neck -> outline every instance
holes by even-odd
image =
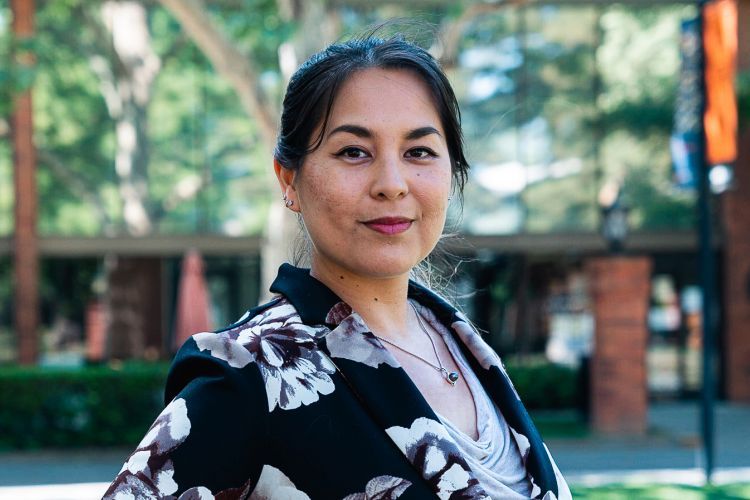
[[[385,278],[370,278],[361,276],[339,268],[335,268],[326,263],[317,262],[313,259],[311,270],[311,275],[323,283],[360,315],[372,332],[379,336],[393,339],[406,338],[413,321],[412,314],[407,302],[408,284],[408,274]]]

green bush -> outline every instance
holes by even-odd
[[[138,443],[163,406],[163,389],[169,365],[162,363],[134,363],[116,366],[90,366],[82,368],[0,367],[0,449],[25,449],[45,447],[131,446]]]
[[[511,362],[506,365],[507,371],[516,388],[525,406],[530,410],[552,410],[580,408],[585,394],[586,389],[580,381],[579,371],[573,368],[546,362],[525,363],[521,362]]]
[[[164,363],[129,363],[116,366],[89,366],[81,368],[0,367],[0,449],[27,449],[53,447],[120,446],[135,447],[163,407],[162,397],[168,366]],[[528,410],[540,410],[574,408],[578,406],[582,390],[576,370],[547,363],[517,363],[508,364],[507,369]]]

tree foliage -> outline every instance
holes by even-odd
[[[518,7],[483,17],[468,25],[460,52],[465,60],[454,76],[462,96],[468,142],[478,182],[469,185],[469,198],[464,219],[467,230],[488,233],[516,232],[595,231],[598,223],[597,192],[606,180],[621,182],[632,209],[631,225],[643,229],[683,229],[692,226],[693,193],[676,190],[673,184],[668,139],[671,128],[679,58],[678,41],[680,20],[693,14],[682,6],[638,8],[619,6],[547,6]]]
[[[251,85],[261,106],[275,119],[288,71],[285,55],[292,46],[296,63],[328,42],[390,17],[407,16],[433,23],[439,36],[436,42],[426,24],[412,32],[443,59],[462,103],[468,151],[476,172],[467,192],[464,231],[497,233],[527,231],[594,230],[597,222],[596,193],[604,179],[620,178],[634,206],[633,223],[642,228],[682,228],[691,225],[692,194],[678,191],[672,186],[668,142],[679,58],[677,41],[679,21],[692,13],[685,7],[566,6],[444,2],[431,9],[385,2],[374,8],[355,2],[240,0],[208,2],[182,0],[181,4],[193,6],[255,70]],[[141,205],[144,233],[215,232],[236,235],[262,232],[271,200],[268,125],[244,108],[236,86],[226,76],[167,5],[174,2],[64,0],[37,4],[34,85],[36,139],[39,152],[40,231],[44,234],[87,235],[140,232],[130,219],[134,200]],[[145,12],[148,46],[143,54],[153,53],[153,81],[145,84],[147,99],[131,108],[144,115],[132,121],[137,138],[129,175],[122,166],[129,135],[122,130],[129,117],[116,108],[138,100],[128,94],[138,82],[103,11],[113,5],[134,4]],[[11,154],[6,140],[0,143],[0,235],[11,232]],[[5,98],[29,83],[32,75],[0,65],[0,91]],[[10,58],[9,9],[0,6],[0,59]],[[0,99],[0,135],[6,138],[10,98]]]

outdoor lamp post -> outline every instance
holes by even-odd
[[[624,248],[624,243],[628,233],[628,220],[629,208],[622,199],[620,184],[613,182],[608,182],[601,189],[599,195],[599,203],[601,218],[601,231],[602,235],[607,242],[610,252],[618,254],[622,252]]]

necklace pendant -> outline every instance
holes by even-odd
[[[446,378],[449,383],[454,387],[459,378],[459,374],[457,372],[453,371],[449,373],[448,373]]]

